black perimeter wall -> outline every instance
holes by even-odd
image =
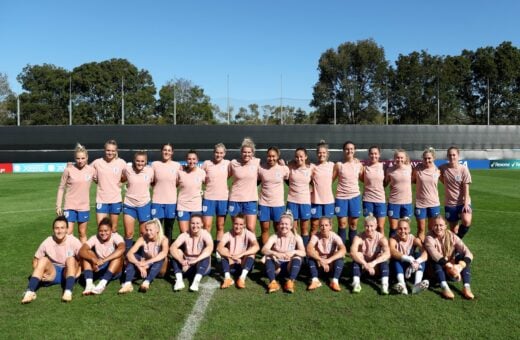
[[[412,125],[336,125],[239,126],[235,125],[199,126],[180,125],[174,126],[160,126],[113,125],[109,126],[24,126],[16,127],[4,126],[0,127],[0,163],[33,162],[62,162],[72,160],[74,145],[79,142],[86,146],[91,160],[103,156],[103,143],[110,138],[118,141],[121,158],[130,161],[135,150],[149,150],[149,160],[154,160],[160,157],[159,151],[162,145],[168,142],[174,144],[176,160],[183,160],[187,149],[198,149],[201,160],[211,158],[211,150],[216,143],[223,142],[229,150],[226,158],[236,158],[244,136],[251,137],[255,143],[258,151],[257,156],[263,158],[263,151],[271,146],[278,146],[282,151],[284,158],[292,158],[294,148],[303,147],[308,149],[313,160],[316,144],[321,140],[325,140],[331,147],[331,160],[341,159],[340,149],[345,141],[353,141],[362,153],[358,158],[367,158],[364,150],[373,145],[379,145],[383,151],[383,159],[391,158],[394,149],[401,148],[409,151],[412,158],[419,158],[425,147],[432,146],[438,150],[438,158],[444,158],[444,151],[452,145],[457,145],[463,152],[463,157],[467,159],[505,159],[520,158],[520,126]]]

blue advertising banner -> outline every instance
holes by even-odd
[[[493,169],[520,169],[520,160],[494,160],[490,161],[490,168]]]
[[[13,173],[30,173],[53,172],[63,172],[67,164],[67,163],[13,163]]]
[[[459,163],[467,167],[471,170],[488,169],[490,168],[490,161],[488,160],[460,160]],[[435,163],[437,167],[448,162],[445,160],[435,160]]]

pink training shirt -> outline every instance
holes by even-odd
[[[256,236],[250,231],[245,228],[240,235],[236,235],[231,232],[226,232],[220,241],[220,243],[226,246],[229,250],[231,256],[237,255],[242,253],[248,250],[256,241]]]
[[[427,250],[429,258],[430,258],[435,262],[439,261],[441,258],[445,257],[449,261],[453,259],[457,253],[467,258],[473,259],[473,255],[467,247],[463,242],[458,236],[451,232],[449,234],[451,238],[451,242],[453,246],[451,253],[448,254],[444,252],[444,248],[442,245],[442,240],[437,239],[431,231],[425,238],[425,249]],[[447,231],[444,237],[447,237]]]
[[[258,172],[258,177],[261,182],[261,188],[259,200],[259,204],[268,207],[277,207],[284,206],[284,180],[289,179],[289,167],[276,164],[270,168],[266,166],[260,166]]]
[[[153,203],[164,204],[177,204],[177,173],[181,170],[181,165],[177,162],[170,160],[166,162],[160,161],[154,161],[151,166],[154,172],[154,177],[152,201]]]
[[[471,204],[471,202],[464,202],[465,193],[463,189],[463,184],[471,184],[472,181],[470,173],[467,167],[460,165],[455,168],[449,167],[449,164],[444,164],[440,167],[441,175],[444,179],[445,195],[445,206],[454,206],[467,204]]]
[[[150,185],[154,178],[154,173],[152,168],[146,165],[143,170],[138,173],[136,173],[132,165],[127,165],[123,172],[124,175],[127,179],[127,189],[124,201],[124,205],[125,204],[132,207],[142,207],[150,202]]]
[[[205,171],[197,167],[195,167],[192,171],[188,172],[182,168],[178,173],[177,178],[179,189],[179,193],[177,205],[177,211],[198,212],[202,211],[202,185],[206,177]]]
[[[211,160],[207,160],[203,163],[201,168],[206,172],[204,198],[210,200],[224,201],[228,200],[229,193],[227,181],[229,174],[229,167],[230,161],[223,159],[219,163],[215,163]]]
[[[363,170],[363,178],[364,186],[363,201],[367,202],[378,203],[386,203],[384,184],[384,180],[385,176],[384,170],[383,163],[374,163],[376,164],[366,165]]]
[[[86,243],[90,249],[93,249],[99,259],[104,259],[111,255],[116,249],[119,244],[124,243],[122,236],[117,233],[112,233],[110,238],[105,242],[101,242],[97,235],[91,236]]]
[[[438,190],[439,171],[436,167],[430,168],[426,168],[423,164],[419,164],[415,169],[416,193],[415,199],[417,208],[425,208],[439,206],[440,204]]]
[[[184,257],[185,259],[190,260],[195,259],[202,253],[203,249],[209,246],[213,247],[213,241],[211,235],[207,230],[201,229],[199,236],[193,237],[188,233],[190,232],[185,232],[179,235],[176,241],[180,241],[180,246],[179,248],[183,249]],[[184,245],[184,247],[181,246]]]
[[[258,201],[258,191],[257,187],[258,171],[260,164],[260,159],[254,158],[247,163],[243,164],[235,159],[230,162],[229,169],[230,174],[233,178],[233,182],[230,190],[229,201],[240,202],[247,202]]]
[[[72,257],[77,257],[77,256],[82,245],[78,239],[72,235],[66,235],[65,239],[60,244],[56,243],[53,237],[51,236],[45,239],[41,244],[37,250],[34,256],[36,259],[40,259],[46,257],[54,264],[60,266],[65,266],[67,258]]]
[[[396,166],[387,169],[387,174],[390,180],[390,184],[389,203],[396,204],[412,204],[412,188],[411,184],[412,176],[412,169],[410,165],[405,165],[402,167],[396,167]]]
[[[300,241],[303,242],[302,237],[291,232],[286,236],[279,236],[277,233],[269,237],[275,240],[271,249],[277,252],[282,253],[286,253],[290,251],[293,251],[297,249],[298,240],[302,240]]]
[[[334,170],[334,162],[326,162],[321,164],[315,165],[312,175],[313,190],[311,192],[311,202],[315,204],[329,204],[334,203],[334,197],[332,187],[333,176]]]
[[[63,200],[63,196],[65,196],[64,210],[89,211],[90,209],[90,188],[95,172],[94,168],[89,165],[85,165],[82,169],[79,169],[75,166],[66,167],[62,175],[59,186],[57,195],[56,206],[61,208]]]
[[[309,167],[301,168],[289,168],[289,190],[287,200],[289,202],[300,204],[310,204],[311,191],[310,190],[311,175],[314,169],[314,165],[312,163]]]
[[[338,181],[336,193],[336,198],[343,199],[351,199],[360,195],[359,182],[359,176],[361,172],[363,167],[360,161],[356,159],[348,162],[337,162],[336,164],[339,170],[338,173]]]
[[[121,189],[122,185],[121,178],[123,170],[126,168],[126,163],[123,159],[117,158],[109,162],[108,162],[103,158],[97,158],[91,165],[95,170],[95,174],[94,178],[97,183],[96,203],[105,204],[118,203],[122,201]]]
[[[147,241],[147,240],[143,238],[144,239],[143,250],[143,255],[145,259],[150,259],[158,255],[162,250],[162,241],[157,240],[153,241]]]
[[[380,232],[375,232],[375,237],[371,239],[367,237],[365,231],[363,233],[357,236],[361,238],[362,242],[358,251],[362,253],[366,262],[372,261],[380,254],[382,250],[381,243],[384,237]]]
[[[317,252],[320,258],[326,259],[329,258],[335,254],[343,243],[341,237],[334,232],[330,232],[330,234],[327,238],[319,236],[319,233],[313,235],[309,241],[309,244],[311,244]]]
[[[414,246],[415,235],[409,234],[407,240],[405,241],[400,240],[398,236],[396,235],[393,236],[394,240],[396,241],[395,245],[395,249],[400,253],[403,255],[411,255],[412,250]]]

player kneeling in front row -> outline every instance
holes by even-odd
[[[148,291],[151,283],[158,276],[163,276],[167,268],[167,262],[165,259],[168,254],[168,239],[164,234],[160,221],[156,218],[145,223],[144,228],[144,233],[140,236],[136,242],[129,250],[127,254],[127,259],[128,263],[125,269],[125,280],[118,294],[125,294],[133,291],[132,281],[137,270],[141,276],[144,280],[140,286],[139,291],[144,293]]]
[[[427,258],[427,252],[423,249],[421,240],[410,233],[410,219],[405,217],[398,220],[396,234],[389,239],[389,243],[392,260],[391,261],[397,276],[397,284],[394,286],[396,291],[401,294],[407,295],[408,291],[405,280],[411,277],[412,274],[415,273],[415,279],[412,294],[416,294],[428,288],[429,284],[429,280],[423,280],[423,275]],[[418,254],[415,253],[418,249]]]
[[[213,241],[211,235],[207,230],[203,229],[203,224],[202,215],[198,214],[192,214],[189,221],[189,230],[180,234],[170,247],[170,253],[172,257],[172,266],[175,274],[176,280],[174,287],[174,291],[179,291],[185,288],[183,280],[183,275],[192,276],[193,280],[189,291],[198,291],[200,282],[203,276],[210,272],[210,259],[213,248]]]
[[[266,257],[266,273],[269,279],[268,294],[279,290],[280,286],[276,279],[277,274],[283,278],[287,278],[284,286],[284,290],[289,293],[294,293],[294,282],[300,270],[302,261],[306,254],[301,236],[297,235],[292,231],[293,227],[293,219],[292,214],[285,213],[281,216],[279,225],[276,234],[270,236],[267,242],[262,248],[262,252]]]
[[[334,291],[340,292],[339,280],[344,266],[344,257],[346,253],[346,248],[340,236],[332,231],[331,219],[323,215],[319,220],[319,232],[312,236],[307,246],[307,252],[309,268],[312,278],[311,282],[307,289],[314,290],[320,287],[321,283],[318,278],[318,271],[326,273],[329,277],[332,276],[329,286]]]
[[[86,283],[85,289],[83,295],[101,294],[109,281],[119,278],[121,275],[123,264],[123,259],[125,248],[125,242],[121,235],[117,233],[112,233],[112,223],[110,217],[104,217],[99,222],[97,234],[90,237],[87,242],[82,245],[79,253],[82,263],[83,273]],[[94,280],[101,278],[97,285],[94,285]]]
[[[447,283],[446,278],[446,274],[458,281],[462,280],[464,284],[462,291],[463,297],[469,300],[475,299],[471,290],[470,285],[471,278],[470,265],[473,259],[473,255],[460,238],[453,232],[448,230],[444,218],[439,215],[434,220],[432,229],[427,235],[425,241],[425,249],[427,250],[430,261],[433,265],[438,280],[442,290],[441,294],[445,298],[450,300],[454,299],[454,295]]]
[[[45,285],[64,284],[65,288],[62,297],[62,301],[67,302],[72,301],[72,292],[75,281],[80,273],[80,269],[77,258],[82,243],[75,237],[67,234],[68,226],[68,220],[63,216],[58,216],[53,222],[53,235],[45,239],[38,248],[33,259],[33,272],[29,280],[28,287],[21,302],[23,304],[29,303],[36,299],[36,291],[42,282]]]
[[[390,252],[388,242],[384,235],[377,231],[377,220],[374,216],[370,215],[365,218],[365,231],[355,237],[351,247],[352,267],[353,283],[352,281],[353,293],[358,293],[361,291],[360,278],[362,270],[371,276],[381,275],[381,294],[385,295],[389,295],[388,284],[389,269],[388,262],[390,256]]]
[[[222,289],[228,288],[235,283],[229,272],[241,273],[236,282],[236,286],[241,289],[245,288],[245,282],[247,275],[253,268],[255,254],[259,251],[259,246],[255,235],[250,231],[245,228],[245,218],[243,214],[238,214],[233,219],[233,227],[231,231],[224,234],[217,247],[217,251],[222,257],[221,261],[224,280],[221,286]]]

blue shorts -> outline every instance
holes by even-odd
[[[41,282],[43,286],[50,286],[64,283],[65,280],[64,275],[65,274],[64,271],[65,268],[66,267],[55,264],[53,264],[56,274],[53,280],[54,281],[43,281]]]
[[[422,208],[415,207],[415,217],[418,219],[426,219],[426,217],[431,218],[435,217],[439,215],[440,215],[440,206],[436,206],[432,207]]]
[[[189,221],[191,217],[192,214],[199,214],[200,216],[201,212],[199,211],[191,211],[193,212],[185,211],[177,211],[177,217],[178,221]]]
[[[108,269],[110,262],[110,261],[105,263],[100,267],[99,267],[98,271],[94,272],[93,275],[93,279],[96,280],[102,278]],[[116,280],[120,278],[122,274],[122,271],[118,273],[113,273],[112,277],[111,277],[110,281]]]
[[[363,201],[363,214],[365,217],[369,215],[371,213],[374,217],[378,218],[385,217],[387,213],[387,208],[386,203],[382,202],[382,203],[369,202]]]
[[[228,211],[228,201],[226,200],[213,200],[203,199],[202,208],[202,212],[203,216],[226,216]]]
[[[388,203],[388,217],[392,219],[397,219],[407,217],[411,217],[413,213],[413,208],[411,203],[407,204],[398,204]]]
[[[283,214],[285,210],[285,206],[275,207],[271,207],[260,205],[258,207],[258,217],[260,222],[273,221],[277,223],[280,221],[280,218],[282,214]]]
[[[361,214],[361,195],[350,199],[342,199],[336,198],[335,203],[335,213],[337,217],[347,217],[358,218]]]
[[[331,218],[334,216],[334,203],[329,203],[331,204],[311,204],[311,218],[314,219],[318,219],[324,216]]]
[[[456,206],[446,206],[444,207],[445,213],[445,217],[448,222],[457,222],[460,218],[464,205],[458,205]]]
[[[89,211],[66,210],[65,210],[64,212],[64,216],[66,217],[68,222],[76,222],[80,223],[87,222],[89,221],[90,213]]]
[[[291,212],[293,216],[294,220],[306,220],[310,219],[311,215],[311,205],[309,204],[301,204],[289,202],[287,202],[287,207],[286,205],[287,210]]]
[[[256,215],[257,213],[257,201],[241,202],[229,201],[228,204],[228,209],[229,215],[233,217],[240,213],[244,215]]]
[[[152,203],[151,206],[151,215],[153,218],[164,219],[162,218],[170,219],[174,219],[176,216],[176,204],[166,204]]]
[[[151,203],[147,203],[146,205],[139,207],[132,207],[125,204],[123,206],[123,214],[132,216],[134,219],[138,219],[139,222],[146,222],[150,220],[151,218]]]
[[[122,209],[122,204],[123,203],[120,202],[116,203],[97,203],[96,206],[96,213],[109,214],[114,214],[118,215],[121,213]]]

